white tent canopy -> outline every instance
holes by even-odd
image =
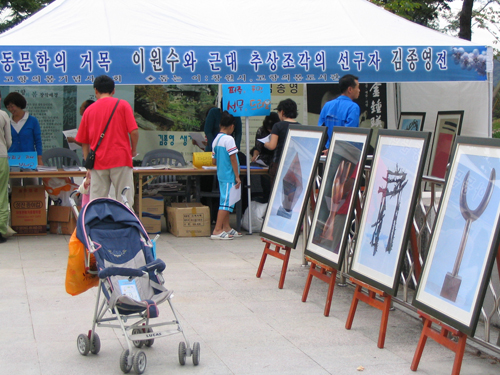
[[[56,0],[38,13],[0,36],[0,66],[3,70],[2,82],[6,85],[88,85],[94,76],[109,74],[120,84],[175,84],[252,83],[332,83],[345,73],[357,74],[362,82],[403,82],[399,88],[395,84],[388,88],[388,128],[394,128],[400,112],[426,111],[429,120],[423,130],[435,130],[432,121],[438,111],[464,110],[463,135],[488,136],[491,132],[491,79],[487,82],[487,74],[492,68],[492,49],[448,36],[398,17],[365,0],[222,0],[212,3],[202,0]]]
[[[57,0],[21,24],[0,36],[0,45],[12,45],[109,46],[143,45],[178,46],[379,46],[431,46],[476,45],[446,35],[403,19],[365,0],[252,0],[220,0],[214,3],[203,0],[139,0]]]

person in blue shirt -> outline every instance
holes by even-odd
[[[347,74],[340,78],[339,83],[341,95],[335,99],[330,101],[325,104],[321,111],[318,123],[319,126],[325,126],[329,129],[327,132],[328,136],[325,148],[329,148],[331,138],[334,126],[351,127],[359,127],[360,109],[358,104],[353,101],[358,99],[360,93],[359,78],[351,74]]]
[[[241,185],[241,181],[239,175],[239,163],[237,157],[238,150],[234,138],[230,135],[234,132],[235,126],[235,118],[225,110],[221,115],[220,128],[220,132],[215,138],[212,144],[212,163],[217,166],[217,175],[219,183],[220,199],[219,210],[217,216],[216,224],[210,239],[219,240],[230,240],[236,237],[241,237],[240,233],[230,227],[229,220],[230,212],[234,210],[234,205],[229,205],[229,198],[230,192],[233,187],[239,189]]]
[[[12,145],[7,152],[32,152],[36,151],[38,158],[38,165],[43,165],[42,158],[43,151],[42,146],[41,129],[37,118],[31,115],[26,110],[27,102],[23,95],[17,92],[10,92],[4,99],[4,104],[8,111],[12,114],[11,121],[11,127]],[[38,185],[38,179],[34,178],[27,178],[23,180],[23,185]],[[19,186],[21,183],[21,179],[11,179],[11,186]]]

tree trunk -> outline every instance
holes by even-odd
[[[459,16],[459,22],[460,30],[458,34],[459,38],[465,39],[470,41],[472,36],[472,32],[471,28],[472,22],[472,12],[474,0],[464,0],[463,3],[462,9]]]

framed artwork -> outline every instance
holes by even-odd
[[[393,296],[397,293],[400,269],[414,212],[416,200],[418,195],[430,137],[430,132],[423,132],[392,130],[380,130],[374,157],[357,239],[349,274],[358,279]]]
[[[424,112],[402,112],[400,116],[398,127],[399,130],[403,130],[422,131],[426,113]]]
[[[449,162],[453,143],[456,135],[460,135],[464,113],[464,111],[441,111],[443,112],[438,112],[434,134],[428,173],[431,176],[440,178],[444,178],[446,173],[446,167]]]
[[[483,138],[457,137],[453,152],[453,159],[441,200],[437,218],[435,222],[429,250],[413,303],[415,307],[458,329],[469,336],[474,335],[499,243],[500,191],[500,140]]]
[[[305,254],[322,263],[337,269],[341,267],[349,232],[350,225],[354,212],[354,208],[364,167],[367,150],[371,135],[371,129],[334,127],[321,185],[306,247]]]
[[[324,138],[326,134],[326,127],[290,125],[284,146],[275,181],[270,197],[268,208],[265,215],[260,235],[285,246],[295,248],[299,236],[302,220],[312,184],[317,170],[317,165],[324,143]]]

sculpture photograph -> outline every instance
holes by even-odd
[[[332,138],[327,158],[311,226],[310,234],[306,248],[306,255],[318,260],[323,263],[338,269],[341,265],[345,248],[347,244],[350,224],[354,214],[354,208],[366,158],[367,147],[371,134],[371,129],[335,127],[333,131]]]
[[[392,295],[397,293],[399,271],[405,251],[417,196],[419,191],[430,133],[426,132],[381,130],[378,137],[362,215],[358,237],[355,246],[351,269],[349,272],[352,276]]]
[[[500,141],[496,139],[484,139],[468,137],[458,137],[451,166],[446,183],[431,240],[429,250],[413,304],[418,308],[472,336],[478,320],[482,303],[499,243],[500,189],[500,183],[497,178],[497,174],[500,169]]]
[[[325,127],[297,125],[290,125],[277,172],[275,182],[272,188],[268,206],[261,230],[261,236],[290,247],[294,249],[298,238],[305,209],[309,196],[309,192],[317,170],[317,166],[324,141],[326,131]]]

